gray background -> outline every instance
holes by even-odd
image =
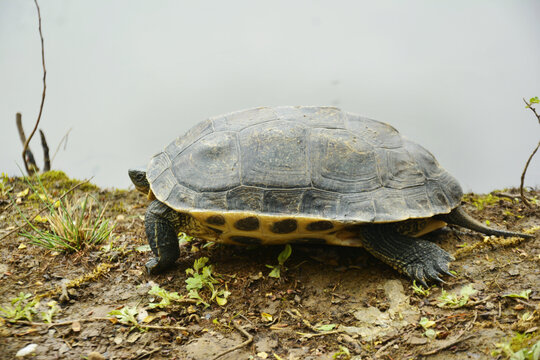
[[[40,0],[49,83],[41,127],[46,132],[52,152],[68,129],[72,128],[66,151],[61,151],[52,165],[77,178],[91,177],[98,185],[124,188],[130,184],[126,168],[147,163],[148,158],[199,121],[213,115],[261,105],[334,105],[390,124],[431,151],[445,168],[460,180],[465,190],[484,192],[508,186],[517,186],[526,159],[539,140],[540,128],[532,114],[525,109],[521,97],[540,96],[540,1],[178,1]],[[42,75],[36,11],[32,0],[0,0],[0,171],[20,176],[21,148],[15,126],[15,112],[21,111],[28,134],[36,118],[41,97]],[[529,168],[527,185],[540,185],[540,154]],[[41,165],[42,155],[37,136],[31,146]]]

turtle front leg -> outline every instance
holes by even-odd
[[[448,263],[454,259],[450,254],[433,243],[428,241],[403,235],[397,232],[395,228],[391,226],[383,224],[362,227],[362,245],[372,254],[379,259],[418,282],[427,288],[427,281],[433,281],[442,282],[443,280],[439,277],[443,274],[454,276],[449,272]]]
[[[145,217],[145,223],[146,233],[150,247],[156,257],[149,260],[146,264],[147,271],[151,274],[157,274],[173,266],[180,254],[179,244],[177,235],[179,231],[178,213],[164,204],[157,200],[154,200],[147,209]]]

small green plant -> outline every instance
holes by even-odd
[[[161,297],[161,301],[158,303],[149,303],[149,308],[166,308],[171,305],[173,301],[178,301],[184,299],[176,292],[170,292],[156,285],[149,290],[148,294]]]
[[[514,337],[505,342],[497,343],[494,345],[498,348],[492,351],[491,355],[494,357],[503,356],[507,359],[512,360],[540,360],[540,340],[533,339],[532,334],[524,334],[516,333]]]
[[[46,304],[50,308],[45,312],[41,312],[41,317],[44,322],[48,323],[52,323],[52,319],[55,315],[59,313],[60,310],[58,306],[56,301],[51,301]]]
[[[287,244],[284,249],[278,256],[278,265],[274,266],[270,265],[265,266],[271,269],[272,269],[268,276],[279,279],[281,276],[281,270],[286,270],[284,264],[290,256],[292,252],[292,247],[288,244]]]
[[[4,173],[1,174],[0,187],[0,196],[4,197],[8,195],[10,191],[14,188],[8,185],[9,181],[9,177]]]
[[[464,201],[468,202],[475,206],[478,210],[482,210],[487,206],[489,206],[497,204],[501,199],[500,197],[491,194],[483,195],[470,194],[466,194],[464,197]]]
[[[503,295],[503,297],[516,298],[521,298],[527,300],[529,299],[529,295],[530,295],[532,291],[531,289],[527,289],[522,291],[518,294],[513,293],[509,294]]]
[[[17,298],[11,298],[11,305],[7,305],[6,307],[0,307],[0,317],[2,317],[9,321],[14,322],[23,319],[30,321],[32,321],[33,317],[37,312],[36,307],[40,304],[34,300],[29,300],[33,295],[29,293],[20,292]]]
[[[180,245],[188,243],[192,241],[193,239],[193,237],[182,232],[181,231],[178,235],[179,243]]]
[[[424,336],[425,336],[431,339],[435,339],[437,335],[437,333],[434,329],[430,329],[437,323],[435,321],[431,320],[427,319],[429,318],[422,317],[419,323],[419,324],[424,330]]]
[[[137,308],[133,307],[124,306],[121,310],[113,310],[108,313],[108,315],[116,317],[120,323],[127,325],[132,325],[131,330],[135,328],[140,328],[136,318],[138,312]]]
[[[477,292],[475,289],[473,289],[471,284],[462,287],[459,295],[446,292],[443,288],[441,294],[441,296],[437,299],[441,302],[436,305],[442,308],[459,308],[465,306],[469,300],[469,297]]]
[[[186,269],[186,274],[192,275],[185,280],[186,284],[186,289],[189,291],[188,295],[190,298],[198,300],[198,304],[203,304],[207,307],[211,301],[215,301],[218,305],[223,306],[227,303],[227,299],[230,294],[230,292],[225,289],[221,289],[216,287],[219,282],[212,273],[212,265],[206,265],[209,259],[206,257],[202,257],[194,261],[193,268]],[[204,298],[199,292],[205,289],[211,292],[209,299]]]
[[[343,360],[347,360],[351,358],[351,355],[349,350],[347,347],[340,345],[339,346],[339,351],[333,354],[332,359]]]
[[[424,297],[428,297],[430,294],[430,290],[429,288],[423,289],[425,288],[421,285],[417,285],[414,279],[413,281],[412,288],[415,294]]]
[[[114,225],[104,218],[105,207],[101,207],[97,205],[97,200],[88,195],[73,204],[69,201],[63,199],[54,203],[50,201],[45,192],[43,196],[38,196],[47,207],[50,213],[45,217],[48,230],[36,225],[31,221],[19,210],[20,214],[31,228],[34,232],[24,232],[20,234],[29,239],[31,243],[52,250],[62,252],[76,252],[91,246],[100,244],[111,237]]]

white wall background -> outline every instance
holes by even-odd
[[[434,153],[441,164],[460,180],[465,190],[485,192],[508,186],[518,186],[523,165],[540,138],[540,125],[522,102],[522,97],[540,96],[540,1],[527,1],[428,1],[234,1],[41,0],[48,80],[47,98],[41,123],[52,151],[68,129],[72,128],[66,152],[61,151],[52,165],[77,178],[91,177],[98,185],[124,188],[130,185],[126,168],[146,163],[150,156],[199,121],[213,115],[261,105],[332,105],[389,123]],[[41,95],[41,63],[36,11],[32,0],[0,0],[0,171],[20,175],[21,149],[15,126],[15,112],[22,112],[28,134],[37,116]],[[529,169],[526,184],[540,186],[540,153]],[[41,164],[42,154],[37,136],[31,146]]]

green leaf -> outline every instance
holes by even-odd
[[[540,103],[540,101],[539,97],[534,97],[530,98],[529,102],[532,104],[535,103]]]
[[[518,294],[513,294],[515,293],[503,295],[503,297],[516,298],[521,298],[527,300],[529,299],[529,296],[532,291],[531,289],[527,289],[527,290],[522,291]]]
[[[216,296],[215,300],[218,305],[223,306],[227,303],[227,299],[223,297],[224,298],[217,296]]]
[[[316,328],[317,331],[322,331],[322,332],[326,331],[330,331],[334,329],[338,325],[334,324],[325,324],[327,325],[322,325]]]
[[[426,330],[431,327],[435,325],[436,324],[435,321],[429,320],[428,318],[424,317],[422,317],[419,323],[422,327]]]
[[[280,278],[280,268],[276,266],[276,268],[275,266],[271,272],[270,272],[268,276],[275,278]]]
[[[198,289],[202,289],[203,287],[203,282],[201,276],[197,274],[196,273],[194,277],[187,278],[185,281],[187,285],[186,288],[187,290]]]
[[[288,243],[285,247],[285,248],[278,256],[278,261],[280,265],[283,265],[285,262],[290,256],[292,252],[292,249],[290,245]]]

